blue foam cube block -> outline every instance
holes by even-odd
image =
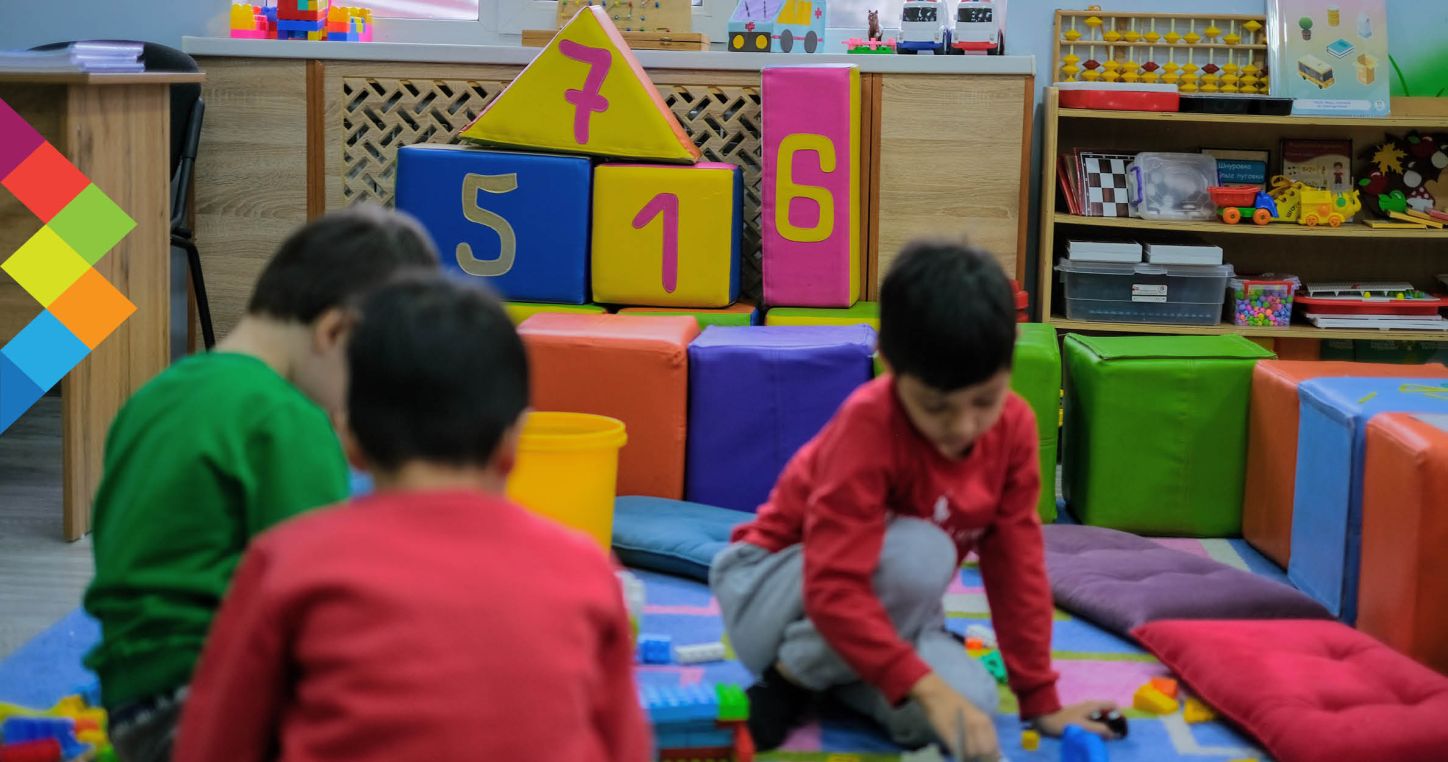
[[[460,274],[483,279],[509,301],[585,304],[589,301],[589,233],[592,172],[588,158],[485,150],[461,146],[428,144],[401,147],[397,156],[396,207],[415,216],[431,235],[441,255],[444,267]]]
[[[849,394],[872,377],[876,333],[866,325],[846,326],[708,326],[690,346],[689,428],[686,455],[686,500],[751,512],[766,500],[786,462],[825,425]]]
[[[645,664],[667,664],[671,663],[672,647],[672,640],[670,636],[650,635],[640,634],[637,641],[639,660]]]
[[[1417,378],[1327,378],[1307,381],[1299,386],[1300,414],[1295,488],[1288,579],[1349,625],[1356,621],[1361,547],[1363,461],[1366,423],[1376,414],[1387,412],[1425,412],[1448,413],[1448,383]]]

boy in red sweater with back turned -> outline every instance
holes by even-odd
[[[755,520],[736,529],[731,544],[712,563],[711,580],[734,650],[758,680],[750,689],[750,728],[760,749],[780,746],[816,693],[829,691],[838,701],[875,719],[896,742],[911,749],[941,742],[961,760],[995,760],[1000,750],[991,716],[999,703],[996,682],[945,628],[943,595],[969,550],[978,553],[993,622],[1022,717],[1053,736],[1072,723],[1108,738],[1112,731],[1089,716],[1115,707],[1096,701],[1061,708],[1050,661],[1052,610],[1036,503],[1040,484],[1035,421],[1030,406],[1008,389],[1016,331],[1012,293],[1003,272],[990,256],[955,244],[915,243],[903,251],[881,284],[879,349],[891,372],[855,391],[821,432],[793,457]]]
[[[251,542],[211,631],[186,702],[174,758],[178,762],[354,762],[412,760],[588,760],[644,762],[650,754],[650,732],[635,689],[629,621],[611,563],[593,540],[526,511],[503,497],[506,479],[515,461],[520,418],[529,402],[525,348],[498,301],[478,288],[434,274],[385,285],[366,300],[347,352],[351,376],[345,441],[351,460],[373,472],[376,494],[282,524]]]

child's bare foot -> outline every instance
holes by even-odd
[[[750,703],[748,726],[758,751],[772,750],[782,745],[792,730],[798,726],[812,699],[812,692],[785,677],[773,664],[746,692]]]

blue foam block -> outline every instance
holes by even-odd
[[[447,145],[412,145],[399,149],[396,188],[396,207],[415,216],[431,234],[447,269],[484,279],[507,300],[577,304],[589,302],[588,246],[592,173],[588,158],[494,151]],[[465,189],[466,180],[483,176],[483,188]]]
[[[1288,579],[1350,625],[1356,620],[1361,546],[1362,476],[1366,424],[1373,415],[1385,412],[1448,412],[1448,383],[1417,378],[1330,378],[1306,381],[1299,386],[1300,416],[1291,544]]]
[[[875,332],[866,325],[847,326],[709,326],[690,346],[689,426],[686,473],[686,497],[689,501],[753,512],[764,502],[788,459],[823,427],[850,392],[871,379]]]

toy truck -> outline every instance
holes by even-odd
[[[1006,0],[961,0],[956,6],[954,28],[948,52],[952,54],[970,54],[1004,55]]]
[[[1359,191],[1341,192],[1311,188],[1306,188],[1301,191],[1301,208],[1298,220],[1299,224],[1310,226],[1325,224],[1335,228],[1341,226],[1343,222],[1348,220],[1362,208]]]
[[[728,50],[735,52],[793,52],[814,53],[822,47],[827,20],[826,0],[740,0],[728,24]]]
[[[1212,186],[1209,190],[1213,201],[1217,207],[1217,213],[1224,223],[1235,225],[1244,219],[1250,219],[1255,225],[1266,225],[1274,221],[1284,221],[1279,216],[1277,204],[1271,195],[1253,185],[1240,185],[1236,186]]]
[[[944,54],[950,43],[950,34],[943,23],[942,16],[943,0],[904,0],[901,18],[901,32],[896,48],[897,52],[903,54],[916,54],[922,51],[930,51],[937,55]]]

